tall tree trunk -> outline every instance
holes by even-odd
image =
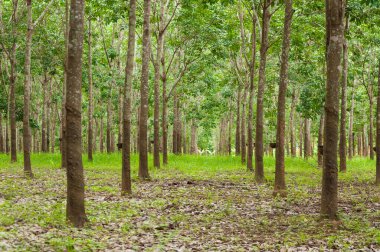
[[[3,122],[2,124],[3,115],[1,111],[0,112],[0,153],[4,153],[4,145],[3,130]]]
[[[237,103],[236,120],[236,126],[235,143],[235,154],[236,156],[240,155],[241,151],[241,144],[240,139],[241,141],[240,132],[240,112],[241,94],[241,89],[239,84],[238,88],[237,97]]]
[[[183,147],[183,153],[186,154],[187,154],[187,143],[186,139],[187,141],[186,132],[186,120],[185,116],[184,116],[182,128],[183,128],[182,140],[183,144],[182,143]]]
[[[327,75],[326,88],[325,111],[324,150],[323,163],[324,165],[322,183],[321,208],[321,215],[330,219],[337,219],[337,186],[338,179],[337,172],[338,167],[337,160],[339,113],[339,91],[340,69],[342,45],[343,39],[343,25],[344,9],[343,0],[326,0],[326,14],[328,21],[326,26],[326,30],[328,35],[327,60]]]
[[[24,94],[23,117],[23,143],[24,165],[24,172],[27,177],[34,177],[32,172],[30,155],[31,149],[31,135],[29,122],[30,112],[29,110],[30,106],[30,101],[31,79],[31,58],[32,36],[33,30],[32,7],[32,0],[27,0],[26,5],[27,3],[27,23],[28,27],[27,28],[26,38],[25,61],[24,70],[25,74],[24,81]]]
[[[47,118],[47,111],[46,113],[47,107],[47,98],[46,100],[47,92],[47,85],[48,83],[47,74],[45,71],[44,79],[42,83],[43,96],[42,107],[42,114],[41,121],[42,119],[41,134],[41,150],[42,152],[46,152],[47,150],[47,137],[46,139],[47,133],[47,128],[46,124]]]
[[[103,153],[104,151],[104,133],[103,124],[103,120],[104,119],[100,118],[100,140],[99,138],[100,144],[100,152]]]
[[[88,75],[89,93],[88,124],[88,138],[87,149],[88,159],[90,162],[93,161],[93,90],[92,69],[92,36],[91,17],[90,15],[88,22]]]
[[[69,18],[69,14],[70,10],[69,3],[70,0],[65,0],[65,49],[64,70],[63,95],[62,100],[62,106],[61,133],[61,168],[66,170],[67,166],[67,159],[66,134],[66,99],[67,85],[68,63],[68,47],[69,43],[68,42],[70,29]]]
[[[123,125],[123,107],[124,101],[123,88],[120,87],[119,90],[119,96],[118,113],[118,132],[116,144],[122,143]]]
[[[305,117],[304,126],[304,158],[307,159],[310,157],[310,152],[311,146],[310,141],[311,143],[310,128],[310,119],[306,118]]]
[[[353,159],[352,158],[354,155],[355,150],[354,145],[354,137],[353,130],[354,112],[354,108],[355,102],[354,97],[354,93],[353,91],[351,98],[350,119],[349,117],[349,133],[348,131],[349,139],[349,148],[348,146],[349,152],[349,159]],[[355,84],[355,81],[354,82]]]
[[[380,61],[379,61],[378,80],[378,87],[377,106],[377,112],[376,131],[376,181],[376,185],[380,185]]]
[[[154,142],[153,159],[154,167],[160,168],[160,139],[159,132],[160,124],[159,126],[160,100],[160,87],[159,89],[161,71],[160,69],[164,43],[165,21],[164,19],[165,15],[165,0],[160,0],[160,18],[158,30],[157,49],[156,55],[156,59],[154,63],[154,72],[155,70],[154,79]],[[165,99],[165,97],[162,98]]]
[[[191,154],[197,154],[197,128],[195,119],[192,119],[191,130],[191,146],[190,150]]]
[[[300,118],[299,134],[299,157],[301,157],[302,159],[303,153],[303,121],[301,115],[300,117],[299,120]]]
[[[290,139],[291,151],[291,155],[292,157],[296,157],[296,140],[294,127],[295,117],[296,99],[296,92],[294,87],[292,94],[292,99],[291,106],[289,123]]]
[[[13,42],[10,54],[10,67],[11,69],[9,78],[10,80],[10,106],[9,110],[10,114],[10,139],[11,147],[10,145],[11,158],[11,162],[17,162],[17,150],[16,127],[16,100],[15,93],[17,73],[16,70],[16,53],[17,45],[16,41],[17,31],[17,13],[18,1],[13,1],[13,11],[11,20],[12,22],[12,32]]]
[[[373,102],[373,94],[371,94],[370,105],[370,110],[369,117],[370,115],[369,128],[369,139],[368,143],[366,147],[367,149],[369,148],[370,159],[372,160],[374,159],[373,142]],[[372,91],[372,88],[371,89]],[[367,152],[368,154],[368,151]]]
[[[323,132],[324,120],[324,116],[323,112],[320,116],[320,120],[318,132],[318,149],[317,153],[318,159],[318,166],[322,168],[323,166],[323,153],[320,152],[320,146],[324,147],[323,146]]]
[[[111,130],[112,124],[111,126],[112,120],[112,112],[111,93],[109,99],[108,97],[107,108],[107,114],[106,131],[106,149],[108,154],[110,154],[112,152],[111,147],[111,140],[112,128]]]
[[[165,62],[165,50],[163,50],[162,59],[161,61],[163,74],[162,75],[162,103],[162,145],[163,151],[162,149],[163,155],[163,163],[165,166],[168,162],[168,135],[167,114],[167,97],[166,90],[167,84]]]
[[[67,130],[66,134],[67,182],[67,201],[66,212],[68,221],[72,223],[76,227],[83,227],[87,219],[85,212],[84,199],[84,179],[82,159],[82,135],[81,112],[81,105],[82,97],[81,93],[82,81],[82,64],[83,42],[84,14],[84,0],[71,0],[70,17],[70,28],[68,44],[67,84],[66,105],[66,120]]]
[[[281,63],[280,78],[278,99],[277,120],[276,145],[276,167],[275,176],[274,195],[286,196],[285,171],[285,149],[284,151],[285,143],[285,123],[286,101],[286,97],[288,81],[288,64],[290,45],[291,25],[293,12],[292,5],[292,0],[285,0],[285,7],[284,30],[282,46]]]
[[[232,126],[233,122],[232,107],[232,103],[231,101],[230,108],[228,119],[228,153],[230,157],[232,153]],[[253,142],[252,145],[253,147]]]
[[[342,84],[341,102],[341,106],[340,129],[340,141],[339,145],[340,167],[340,171],[345,173],[346,169],[347,148],[346,143],[347,142],[346,135],[346,118],[347,88],[348,63],[348,44],[347,39],[343,39],[343,67],[342,80],[341,84]],[[346,27],[345,29],[347,33],[348,27],[348,18],[346,18]]]
[[[266,59],[268,46],[268,38],[270,18],[270,0],[264,0],[263,8],[262,29],[262,35],[260,53],[260,58],[259,77],[257,97],[256,127],[256,137],[255,144],[256,142],[255,163],[255,178],[257,182],[263,182],[264,178],[264,167],[263,158],[264,154],[263,143],[264,113],[263,109],[264,104],[265,78]]]
[[[252,52],[252,56],[250,66],[250,77],[249,98],[249,105],[248,126],[248,147],[247,164],[247,168],[249,171],[253,171],[253,110],[254,84],[255,70],[256,48],[256,17],[257,16],[253,15],[252,22],[252,35],[251,40],[252,46],[251,50]]]
[[[244,164],[246,163],[247,148],[246,143],[246,120],[247,112],[246,114],[247,95],[247,88],[244,88],[243,98],[242,102],[242,106],[241,125],[241,163]]]
[[[51,135],[51,152],[54,153],[55,153],[55,145],[56,129],[56,115],[57,117],[56,110],[56,105],[55,102],[52,106],[52,118]]]
[[[122,150],[122,194],[132,194],[131,183],[131,176],[130,172],[131,168],[130,162],[131,144],[131,105],[132,85],[134,65],[135,49],[135,44],[136,14],[136,0],[131,0],[129,7],[130,7],[129,14],[129,26],[127,60],[125,71],[124,93],[123,114],[123,119]]]
[[[9,140],[9,121],[7,118],[6,122],[5,135],[5,146],[6,152],[8,155],[10,151]]]
[[[148,140],[147,132],[148,128],[147,126],[148,116],[148,105],[149,87],[148,83],[149,79],[149,68],[150,46],[150,20],[151,0],[144,0],[144,11],[143,34],[142,59],[141,81],[141,85],[140,92],[141,98],[139,130],[139,177],[142,179],[149,179],[148,164],[147,142]]]

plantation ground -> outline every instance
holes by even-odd
[[[170,165],[159,170],[151,169],[152,182],[140,182],[137,178],[137,156],[133,160],[133,194],[131,198],[120,197],[120,154],[96,154],[94,163],[88,163],[84,157],[86,184],[86,208],[89,220],[89,225],[80,230],[68,227],[65,221],[65,172],[59,168],[59,155],[39,154],[32,157],[35,179],[31,180],[23,178],[22,163],[10,164],[8,156],[0,155],[0,251],[104,251],[231,251],[297,249],[313,249],[317,251],[321,249],[342,250],[365,248],[380,250],[380,188],[374,186],[375,165],[373,161],[358,158],[348,162],[348,173],[339,175],[339,198],[340,222],[320,221],[319,214],[321,171],[315,167],[316,160],[286,159],[288,194],[286,199],[272,197],[274,174],[274,159],[268,156],[265,161],[267,183],[260,185],[255,184],[253,174],[246,171],[237,157],[170,156]]]

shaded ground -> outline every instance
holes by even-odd
[[[133,186],[134,193],[131,198],[122,198],[119,194],[119,170],[104,163],[103,168],[95,167],[86,169],[86,208],[90,223],[86,228],[79,230],[68,227],[65,222],[65,172],[59,169],[36,168],[34,181],[23,178],[20,167],[0,168],[0,251],[62,251],[66,250],[97,251],[232,251],[291,250],[295,251],[344,250],[360,249],[376,251],[380,249],[380,189],[371,183],[370,177],[373,172],[366,169],[342,175],[339,192],[340,222],[320,221],[319,216],[320,184],[320,171],[301,160],[290,161],[287,175],[288,191],[288,199],[272,198],[273,182],[272,158],[268,158],[267,183],[259,186],[253,182],[253,176],[238,164],[238,159],[232,159],[223,163],[223,159],[186,157],[174,161],[171,166],[153,172],[153,180],[149,182],[140,182],[135,179]],[[180,168],[181,162],[188,163],[188,167]],[[357,166],[354,161],[351,166]]]

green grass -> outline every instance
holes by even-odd
[[[272,197],[275,161],[273,157],[264,157],[266,183],[259,185],[255,183],[253,174],[242,165],[238,157],[212,156],[169,155],[169,165],[158,169],[149,166],[152,181],[142,182],[137,179],[138,155],[132,155],[133,196],[126,198],[120,197],[121,153],[109,154],[96,153],[93,162],[88,162],[87,157],[83,155],[86,183],[86,211],[90,221],[84,229],[78,230],[67,225],[65,218],[65,198],[66,182],[65,171],[60,170],[60,154],[32,154],[32,162],[35,179],[25,179],[22,170],[22,155],[18,156],[19,163],[10,163],[8,155],[0,155],[0,251],[39,251],[43,250],[68,251],[94,251],[110,249],[121,250],[126,249],[155,251],[183,249],[190,250],[222,250],[244,251],[249,249],[258,250],[277,250],[284,248],[310,247],[323,250],[327,249],[348,250],[360,248],[371,248],[380,249],[380,189],[373,184],[375,176],[375,161],[363,158],[357,158],[348,161],[347,173],[339,173],[339,210],[340,222],[321,221],[319,217],[321,170],[317,168],[315,158],[308,161],[297,158],[286,158],[286,176],[288,195],[286,199]],[[150,165],[153,159],[149,156]]]

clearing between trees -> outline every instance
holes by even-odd
[[[66,172],[60,168],[60,154],[32,154],[35,179],[25,179],[21,162],[9,164],[7,155],[0,155],[0,243],[0,250],[13,251],[143,251],[243,251],[307,249],[321,250],[380,249],[380,188],[373,184],[375,162],[364,158],[355,158],[347,161],[347,172],[339,174],[339,221],[320,220],[321,171],[315,159],[285,158],[288,198],[273,197],[275,157],[264,158],[266,183],[256,185],[253,173],[248,171],[238,157],[212,156],[170,155],[171,163],[159,169],[151,169],[151,180],[142,182],[138,177],[138,155],[132,155],[132,194],[129,198],[120,196],[120,167],[121,153],[109,154],[95,154],[92,164],[84,157],[86,206],[89,222],[81,230],[66,224]]]

